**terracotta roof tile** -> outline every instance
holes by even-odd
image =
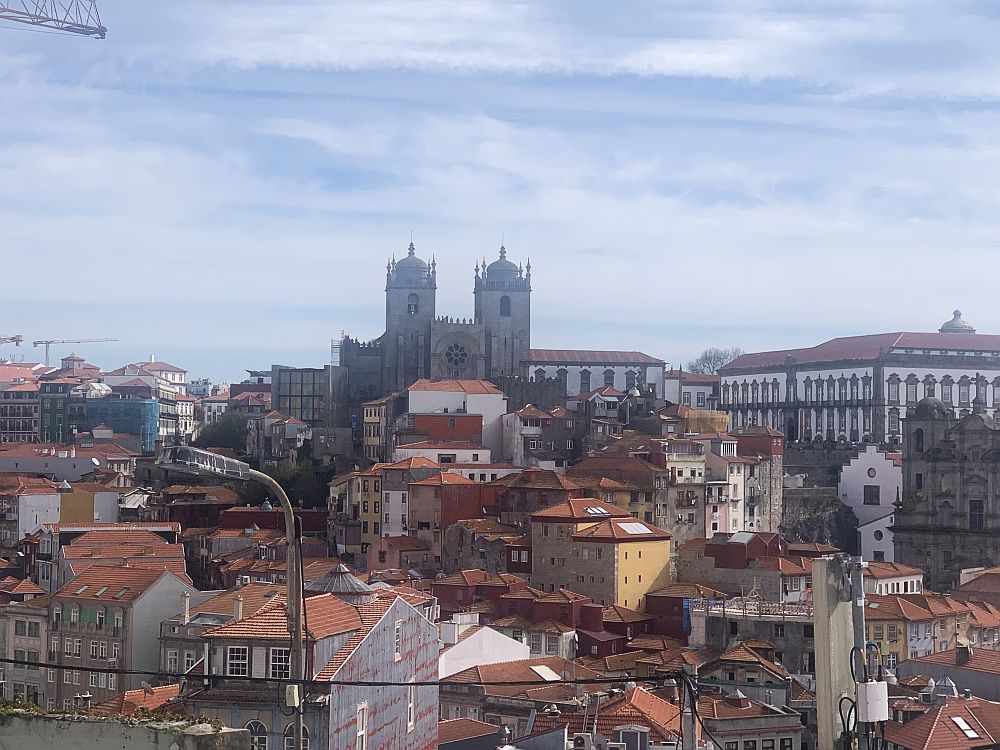
[[[930,748],[937,750],[962,750],[995,746],[1000,740],[1000,704],[976,698],[967,699],[951,697],[942,704],[933,706],[926,712],[901,725],[894,722],[887,722],[885,726],[885,738],[897,747],[907,750],[924,750]],[[969,736],[955,719],[964,724],[974,736]]]
[[[244,638],[278,640],[289,640],[285,595],[278,595],[256,612],[239,620],[235,620],[207,631],[202,635],[206,638]],[[362,625],[357,608],[330,594],[320,594],[306,598],[304,606],[308,627],[307,636],[313,639],[323,638],[334,634],[355,631]]]
[[[496,734],[500,731],[497,726],[469,718],[459,718],[438,721],[438,737],[437,742],[439,746],[444,744],[472,738]]]
[[[611,541],[620,543],[658,541],[668,541],[671,537],[670,533],[645,522],[630,517],[626,519],[607,519],[574,534],[572,538],[574,542],[596,542]]]
[[[141,709],[149,711],[154,711],[180,695],[180,684],[171,684],[152,688],[151,693],[143,689],[127,691],[95,705],[89,711],[90,715],[103,716],[131,716]]]
[[[664,361],[636,351],[579,350],[543,349],[532,349],[530,353],[530,361],[534,364],[558,364],[591,365],[595,366],[604,364],[663,365]]]
[[[493,383],[485,380],[439,380],[435,381],[423,379],[415,382],[409,387],[408,391],[429,391],[460,392],[477,395],[502,395],[502,391],[497,388]]]
[[[630,514],[617,506],[596,498],[568,498],[531,514],[532,520],[540,520],[554,522],[568,522],[599,521],[609,518],[632,518]]]
[[[90,565],[78,571],[74,579],[53,594],[53,597],[82,600],[130,603],[138,598],[161,577],[176,574],[163,568],[155,569],[136,567]]]

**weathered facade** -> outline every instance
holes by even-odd
[[[956,421],[948,407],[937,398],[925,398],[910,413],[904,423],[903,482],[902,502],[895,514],[894,539],[896,561],[929,571],[925,583],[930,590],[947,591],[960,584],[960,570],[976,567],[990,567],[1000,561],[1000,432],[993,417],[988,414],[980,390],[972,413]]]

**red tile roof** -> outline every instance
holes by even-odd
[[[279,594],[255,613],[206,631],[203,638],[288,640],[289,636],[285,596]],[[357,608],[330,594],[319,594],[305,599],[304,607],[308,626],[307,637],[317,639],[340,633],[350,632],[362,627]]]
[[[67,599],[127,603],[133,602],[163,576],[177,576],[173,572],[162,569],[153,569],[137,567],[90,565],[77,573],[76,577],[56,592],[53,596]]]
[[[382,469],[404,470],[427,469],[445,469],[443,465],[422,456],[416,456],[404,459],[391,464],[381,464]]]
[[[664,361],[636,351],[578,350],[543,349],[532,349],[530,353],[530,363],[535,364],[558,364],[591,365],[595,366],[607,364],[636,365],[648,364],[653,365],[663,365]]]
[[[885,726],[885,738],[902,750],[970,750],[974,748],[995,747],[1000,741],[1000,704],[976,698],[969,699],[951,697],[942,704],[933,706],[926,712],[901,725],[894,722],[887,722]],[[964,725],[973,736],[969,736],[960,723]]]
[[[647,596],[657,596],[694,599],[709,598],[725,598],[729,595],[725,593],[710,587],[695,583],[673,583],[655,591],[648,592]]]
[[[987,673],[1000,678],[1000,651],[982,648],[973,648],[972,653],[968,660],[959,665],[958,660],[959,653],[957,649],[950,649],[912,658],[907,660],[916,664],[926,663],[954,667],[960,667],[961,669]]]
[[[141,709],[153,711],[179,696],[181,687],[178,683],[151,688],[151,692],[141,689],[127,691],[95,705],[89,711],[90,715],[103,716],[131,716]]]
[[[542,683],[546,679],[531,667],[547,668],[557,675],[570,674],[579,679],[593,679],[602,677],[596,672],[557,656],[549,656],[474,666],[442,679],[440,684],[465,684],[480,685],[484,683],[502,682],[523,683]],[[550,689],[555,688],[554,694],[549,695],[550,700],[558,700],[562,694],[569,698],[576,694],[577,687],[581,687],[589,692],[600,689],[598,684],[578,686],[560,683],[551,685],[526,684],[500,685],[484,685],[483,689],[487,695],[533,697],[543,700],[540,696],[547,693],[543,688]]]
[[[603,613],[603,620],[605,623],[609,622],[626,624],[637,622],[642,622],[655,619],[653,615],[647,614],[618,605],[609,605],[604,608]]]
[[[912,622],[917,622],[935,619],[935,615],[925,608],[898,595],[867,595],[865,605],[865,621],[883,620],[904,620]]]
[[[255,614],[272,601],[274,597],[285,593],[287,589],[286,584],[262,583],[253,582],[220,593],[189,609],[192,617],[198,614],[205,613],[225,615],[232,615],[235,610],[235,600],[238,595],[243,597],[243,608],[245,615]],[[179,612],[171,619],[179,619],[183,612]]]
[[[596,498],[568,498],[538,511],[531,515],[532,520],[556,522],[579,522],[592,521],[596,522],[609,518],[627,518],[631,519],[631,515],[617,506]]]
[[[439,746],[444,744],[472,738],[497,734],[499,730],[497,726],[469,718],[458,718],[439,721],[437,742]]]
[[[918,568],[895,562],[872,561],[867,563],[867,567],[863,571],[863,575],[876,579],[893,578],[903,576],[910,576],[923,575],[924,571]]]
[[[678,706],[654,695],[641,687],[634,687],[601,705],[596,720],[596,731],[607,738],[614,737],[614,728],[630,725],[644,726],[650,729],[650,742],[665,743],[679,739],[681,730],[680,711]],[[570,734],[586,731],[594,731],[594,727],[589,721],[584,728],[584,713],[577,713],[567,717]]]
[[[411,385],[408,391],[428,391],[461,392],[478,395],[502,395],[502,391],[497,388],[493,383],[485,380],[433,380],[421,379]]]
[[[574,534],[572,538],[574,542],[636,542],[663,541],[671,539],[670,533],[643,521],[629,517],[618,519],[607,519]]]
[[[400,444],[396,446],[396,450],[407,450],[411,449],[418,450],[477,450],[488,452],[490,449],[484,445],[470,441],[430,440],[425,440],[420,442]]]

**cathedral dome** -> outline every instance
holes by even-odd
[[[939,330],[940,333],[975,333],[975,328],[968,322],[963,319],[961,310],[956,309],[953,313],[953,318],[943,324]]]
[[[505,246],[501,245],[499,259],[490,264],[486,270],[487,274],[487,278],[496,280],[505,277],[513,278],[519,276],[520,272],[517,265],[507,259]]]
[[[408,256],[395,263],[395,268],[409,271],[427,271],[429,267],[427,263],[415,255],[415,247],[411,241],[408,248]]]
[[[914,413],[915,419],[934,419],[947,417],[949,413],[947,408],[943,402],[939,399],[934,397],[926,397],[917,403]]]

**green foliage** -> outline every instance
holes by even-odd
[[[241,412],[230,411],[225,413],[214,423],[205,427],[194,441],[193,446],[201,448],[228,448],[242,454],[246,451],[247,427],[247,416]]]
[[[271,467],[263,470],[277,481],[285,491],[293,506],[308,508],[322,507],[326,505],[328,492],[327,485],[332,475],[332,471],[316,472],[310,461],[306,460],[293,466],[282,464],[277,467]],[[276,501],[260,482],[244,482],[233,487],[240,495],[241,502],[256,506],[262,504],[265,500]]]

